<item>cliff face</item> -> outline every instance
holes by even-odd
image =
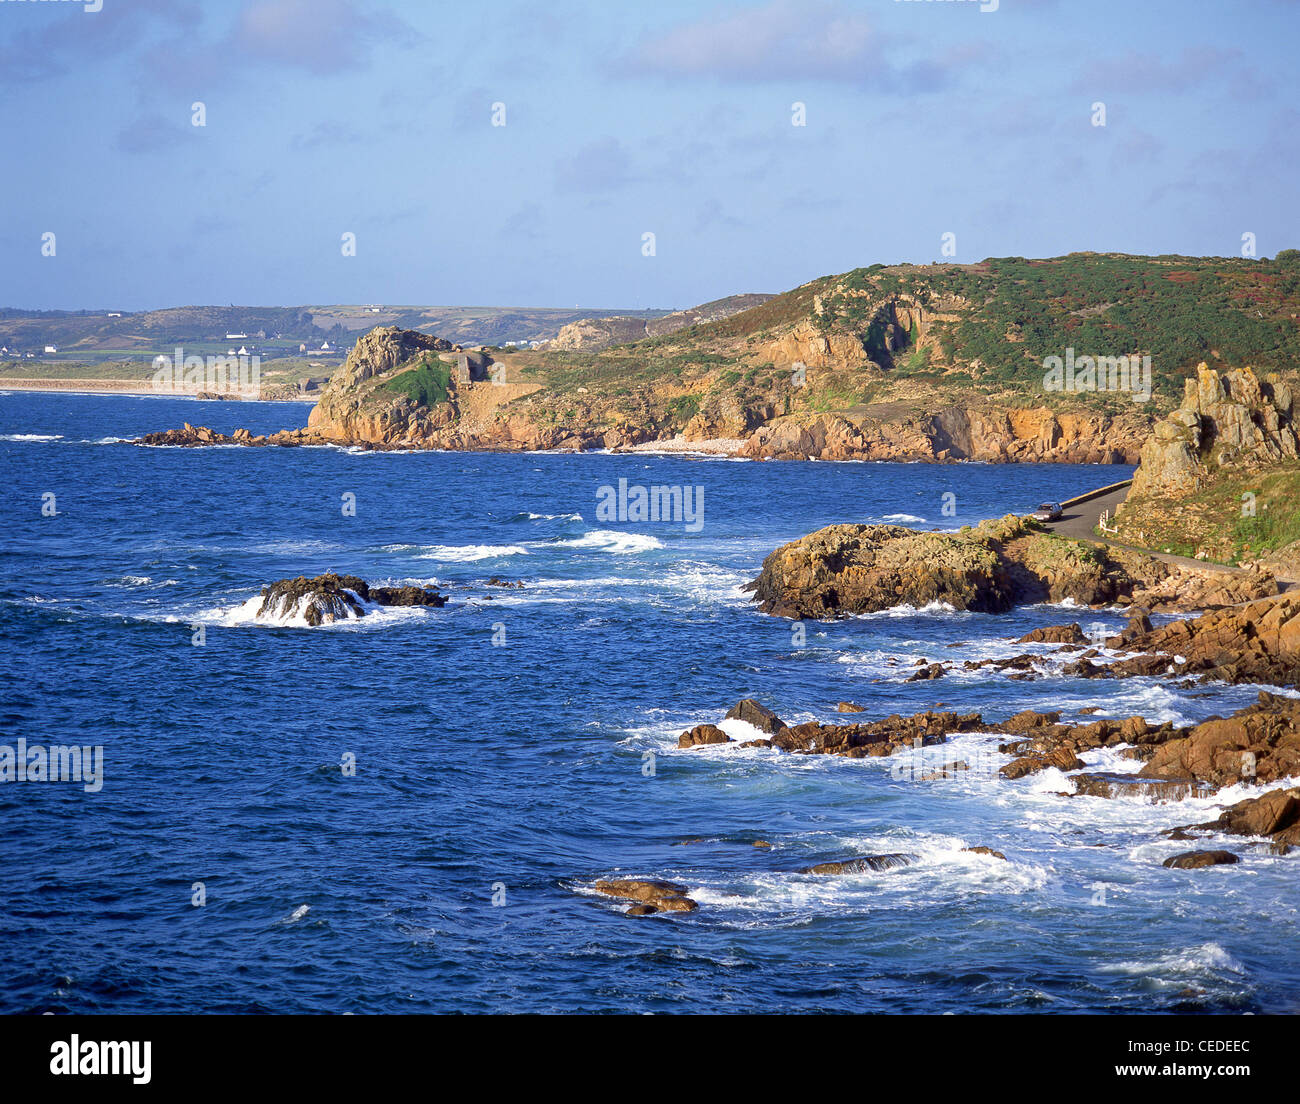
[[[1116,535],[1125,542],[1223,563],[1254,564],[1286,580],[1300,579],[1300,518],[1294,505],[1300,490],[1300,442],[1295,431],[1292,386],[1272,374],[1261,380],[1250,367],[1218,372],[1200,363],[1195,376],[1185,381],[1183,403],[1158,425],[1140,451],[1140,463],[1128,496],[1115,515]]]
[[[764,384],[746,390],[734,385],[726,366],[715,368],[693,386],[667,374],[636,387],[554,387],[555,382],[529,375],[527,356],[509,355],[469,373],[464,351],[441,338],[393,327],[379,327],[361,338],[342,367],[326,385],[304,431],[275,435],[261,444],[324,442],[393,448],[501,449],[508,450],[623,448],[681,437],[689,442],[722,439],[741,457],[784,459],[942,461],[970,459],[991,462],[1133,462],[1149,425],[1145,415],[1055,412],[1045,407],[1004,409],[988,403],[923,413],[901,403],[876,404],[859,411],[785,414],[795,393],[785,372],[773,371]],[[854,343],[845,335],[830,338],[800,324],[771,340],[815,362],[846,357],[855,364],[866,354],[838,348],[837,342]],[[897,325],[923,326],[922,315],[890,312]],[[212,443],[182,434],[170,443]],[[469,353],[476,363],[486,355]]]
[[[1276,380],[1261,381],[1250,367],[1218,373],[1203,362],[1198,366],[1196,377],[1186,380],[1182,405],[1156,426],[1153,434],[1140,451],[1140,466],[1134,477],[1131,498],[1155,494],[1183,494],[1197,490],[1226,470],[1255,470],[1299,457],[1297,436],[1292,425],[1293,399],[1289,385]]]
[[[792,416],[759,426],[739,452],[747,457],[780,459],[965,460],[1003,462],[1135,463],[1150,426],[1143,414],[1120,415],[1057,413],[1047,408],[1011,409],[954,407],[933,414],[882,416],[835,414]]]

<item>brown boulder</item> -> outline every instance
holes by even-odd
[[[1067,747],[1058,747],[1052,750],[1044,752],[1034,752],[1016,759],[1000,768],[999,772],[1005,779],[1014,780],[1053,767],[1063,771],[1078,770],[1086,765]]]
[[[693,911],[698,907],[697,903],[686,895],[687,887],[673,882],[639,879],[623,879],[611,880],[601,879],[592,886],[598,892],[612,897],[636,902],[640,905],[652,906],[655,911]],[[640,910],[634,913],[629,910],[629,914],[646,915],[650,913]]]
[[[1007,862],[1006,855],[1001,852],[982,845],[980,846],[962,848],[963,852],[973,853],[990,856]]]
[[[1018,639],[1016,643],[1029,643],[1033,642],[1042,643],[1077,644],[1087,643],[1088,639],[1083,633],[1078,623],[1072,623],[1068,625],[1051,626],[1035,629]]]
[[[1230,852],[1221,850],[1209,850],[1207,851],[1194,851],[1182,853],[1165,860],[1161,865],[1173,869],[1198,869],[1216,865],[1236,864],[1240,861],[1237,855]]]
[[[711,724],[702,724],[679,735],[678,748],[684,749],[707,745],[722,744],[732,742],[730,737],[722,730]]]
[[[753,699],[744,699],[727,712],[726,718],[741,720],[766,733],[774,736],[786,727],[785,723],[772,711]]]

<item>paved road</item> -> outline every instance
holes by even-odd
[[[1240,575],[1246,573],[1245,569],[1229,565],[1216,564],[1187,557],[1144,549],[1099,536],[1093,531],[1103,511],[1108,511],[1112,518],[1117,506],[1124,501],[1130,489],[1127,483],[1105,494],[1074,505],[1064,505],[1062,517],[1055,522],[1045,523],[1048,529],[1068,538],[1091,541],[1147,554],[1165,562],[1199,569]]]
[[[1103,540],[1093,533],[1102,511],[1108,511],[1112,517],[1118,505],[1124,501],[1130,489],[1130,485],[1126,484],[1106,494],[1076,505],[1066,505],[1061,518],[1054,522],[1046,523],[1046,527],[1060,535],[1072,538],[1096,541]]]

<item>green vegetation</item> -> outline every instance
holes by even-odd
[[[386,389],[407,395],[420,405],[431,406],[448,401],[449,397],[451,366],[431,355],[426,353],[415,367],[403,371],[384,383]]]
[[[874,361],[888,363],[879,306],[891,296],[905,296],[922,304],[962,315],[958,320],[936,323],[938,345],[946,362],[961,368],[978,361],[977,374],[999,381],[1024,380],[1026,371],[1041,372],[1042,358],[1074,348],[1079,355],[1151,355],[1156,381],[1177,381],[1196,362],[1217,357],[1228,363],[1249,363],[1262,370],[1292,367],[1300,358],[1300,331],[1292,317],[1300,308],[1300,252],[1287,249],[1272,260],[1079,254],[1044,260],[997,258],[973,265],[873,267],[849,272],[826,297],[818,325],[825,331],[845,328],[858,335]],[[914,348],[918,338],[913,326],[906,343]],[[902,366],[908,371],[920,366],[909,359]]]
[[[669,417],[676,421],[687,422],[699,412],[700,400],[697,395],[683,395],[671,399],[667,404],[666,409]]]
[[[1259,473],[1239,473],[1220,476],[1209,486],[1182,498],[1130,498],[1119,515],[1120,538],[1162,551],[1191,556],[1199,552],[1214,562],[1234,563],[1261,558],[1300,539],[1300,513],[1295,504],[1300,498],[1300,465],[1293,462]]]

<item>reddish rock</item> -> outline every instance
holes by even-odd
[[[678,748],[683,749],[692,748],[706,745],[723,744],[731,742],[731,738],[722,730],[712,724],[702,724],[679,735]]]

